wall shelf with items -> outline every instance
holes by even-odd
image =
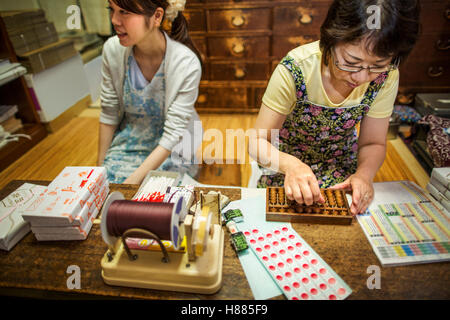
[[[40,122],[34,103],[23,75],[19,75],[8,80],[0,86],[0,105],[17,105],[18,110],[15,115],[22,123],[22,127],[12,134],[23,134],[27,135],[32,139],[24,138],[20,138],[16,141],[9,142],[0,149],[0,172],[7,168],[11,164],[23,155],[34,146],[47,136],[47,132],[45,128]],[[12,63],[17,63],[18,60],[13,47],[10,41],[2,18],[0,18],[0,59],[7,59]]]

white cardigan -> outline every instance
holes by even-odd
[[[195,152],[202,139],[202,132],[196,132],[198,137],[194,137],[194,121],[199,121],[199,117],[194,107],[198,94],[198,90],[202,72],[200,62],[196,55],[186,46],[170,38],[164,31],[166,41],[166,48],[164,70],[166,88],[164,116],[165,114],[164,132],[158,144],[170,151],[184,138],[188,129],[192,139],[189,145],[194,147]],[[106,41],[103,48],[103,53],[101,93],[101,106],[100,123],[112,125],[118,125],[123,118],[123,86],[126,66],[132,47],[125,47],[120,44],[117,36],[113,36]]]

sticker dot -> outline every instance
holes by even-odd
[[[278,241],[274,241],[273,244],[274,246],[278,246],[279,244],[279,242]]]
[[[273,236],[271,235],[273,234],[270,233],[266,234],[267,239],[268,238],[271,238]]]
[[[297,247],[301,247],[303,245],[299,242],[297,242],[296,245]]]
[[[293,261],[291,258],[289,258],[285,261],[290,264],[294,262]]]
[[[322,275],[325,274],[327,272],[325,268],[321,268],[319,271],[321,275],[322,273]]]
[[[283,227],[282,230],[282,231],[287,232],[288,230],[288,228],[287,227]]]
[[[270,248],[270,244],[269,246],[268,244],[263,247],[267,250],[271,249]]]
[[[252,240],[251,238],[250,243],[255,244],[256,242],[253,238]]]
[[[312,259],[311,262],[314,266],[315,265],[318,263],[318,260],[316,259]]]
[[[252,232],[254,233],[258,233],[258,229],[253,229]]]
[[[259,248],[259,247],[255,249],[257,252],[261,252],[262,250],[262,248]]]
[[[343,288],[341,288],[338,290],[338,294],[340,295],[344,295],[346,292],[347,291]]]
[[[303,255],[308,256],[310,254],[309,251],[305,250],[303,253]]]
[[[290,236],[289,234],[289,239],[294,239],[295,237],[292,233]]]
[[[305,300],[308,299],[309,296],[305,293],[304,292],[301,296],[301,298]]]
[[[283,287],[285,291],[289,291],[292,289],[290,287],[286,285],[286,286]]]
[[[329,298],[329,300],[336,300],[337,299],[335,295],[330,295]]]
[[[336,283],[336,280],[334,278],[330,278],[328,281],[328,283],[332,285]]]
[[[249,236],[250,234],[250,232],[246,231],[245,230],[244,235]]]
[[[300,268],[296,267],[295,269],[294,267],[294,272],[296,273],[300,273],[301,272]]]
[[[307,279],[306,277],[302,279],[302,282],[305,284],[309,283],[308,277]]]
[[[282,281],[283,279],[284,278],[280,275],[277,275],[276,278],[277,280]]]
[[[275,230],[274,233],[278,235],[279,233],[280,235],[280,231],[279,230]]]
[[[306,264],[304,264],[301,266],[305,269],[308,269],[309,267],[309,265],[305,263]]]
[[[263,237],[259,237],[258,240],[259,241],[263,241],[265,239]]]
[[[315,288],[312,288],[310,291],[312,295],[316,295],[318,292],[319,291]]]
[[[295,282],[292,284],[294,288],[299,288],[300,286],[301,285],[297,282]]]
[[[321,290],[326,290],[327,288],[326,284],[322,283],[321,283],[319,287],[320,287]]]
[[[293,298],[292,296],[292,300],[300,300],[298,298],[294,296]]]
[[[265,261],[268,261],[270,259],[266,256],[264,256],[261,258]]]
[[[301,259],[301,256],[300,255],[295,255],[295,259],[299,259],[297,260]]]
[[[281,262],[279,262],[278,265],[279,268],[283,268],[284,266],[285,265]]]
[[[275,258],[274,259],[278,256],[274,253],[272,253],[271,256],[271,258]]]
[[[291,251],[295,250],[294,249],[294,247],[292,246],[288,246],[288,250]]]
[[[271,265],[270,267],[269,265],[269,269],[273,271],[276,269],[275,266]]]
[[[292,273],[290,272],[286,272],[285,275],[287,277],[292,277]]]
[[[313,273],[310,275],[312,279],[317,279],[318,277],[319,276],[315,273]]]
[[[281,242],[285,243],[286,241],[287,243],[287,239],[285,238],[281,238]]]
[[[281,254],[285,254],[286,252],[286,251],[282,249],[278,252]]]

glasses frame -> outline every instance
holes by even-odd
[[[371,73],[379,74],[397,69],[398,69],[400,62],[400,58],[395,58],[393,63],[389,64],[386,68],[385,70],[379,71],[374,71],[371,69],[378,68],[380,67],[367,66],[369,67],[357,66],[351,66],[339,63],[336,58],[336,55],[335,50],[332,50],[332,58],[334,63],[337,68],[343,71],[354,73],[356,73],[360,72],[365,69],[366,69]],[[359,70],[350,70],[345,68],[356,68]]]

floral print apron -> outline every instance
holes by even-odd
[[[387,72],[381,74],[373,81],[369,85],[360,104],[353,106],[334,108],[318,105],[308,100],[304,79],[301,69],[291,57],[287,56],[280,62],[292,73],[296,87],[297,97],[296,105],[285,121],[279,133],[279,150],[294,156],[311,167],[316,176],[320,188],[326,188],[343,181],[356,171],[357,165],[357,155],[358,147],[356,126],[367,112],[385,81],[387,77]],[[273,175],[262,175],[258,182],[258,187],[279,186],[284,186],[284,174],[277,173]]]

